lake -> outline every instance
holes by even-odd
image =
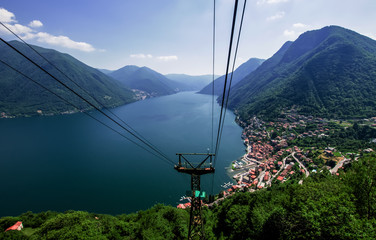
[[[190,176],[178,172],[170,165],[125,139],[82,113],[46,117],[46,116],[10,119],[0,119],[0,182],[1,186],[0,209],[0,216],[17,215],[27,211],[39,212],[50,210],[58,211],[81,210],[98,213],[115,214],[128,213],[146,209],[158,203],[162,203],[176,206],[181,198],[190,188]],[[207,149],[211,147],[211,96],[198,94],[191,92],[183,92],[177,94],[144,100],[116,108],[112,110],[171,159],[177,162],[176,152],[200,152],[207,153]],[[234,122],[235,116],[231,111],[227,112],[214,178],[214,193],[218,193],[221,189],[220,185],[231,180],[226,172],[231,162],[244,154],[245,148],[241,139],[241,128]],[[210,195],[213,176],[209,174],[202,177],[202,189]],[[218,125],[220,106],[215,102],[214,116],[216,129]],[[95,112],[92,114],[114,127],[109,121],[102,117],[100,113]]]

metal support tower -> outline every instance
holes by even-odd
[[[188,239],[204,239],[204,229],[202,217],[201,207],[202,197],[205,197],[203,192],[201,192],[200,181],[200,176],[204,174],[214,173],[215,169],[212,165],[212,157],[216,154],[192,153],[176,153],[179,157],[179,163],[174,167],[178,172],[185,173],[191,175],[191,189],[192,193],[191,198],[191,206],[189,228],[188,235]],[[199,155],[206,156],[203,160],[198,163],[191,162],[184,157],[188,155]]]

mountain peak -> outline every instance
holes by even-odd
[[[113,72],[109,74],[109,75],[123,84],[128,87],[134,89],[140,90],[146,92],[150,96],[159,96],[171,94],[175,93],[175,87],[174,83],[161,74],[145,66],[141,67],[136,66],[132,65],[128,65]]]
[[[295,42],[286,42],[277,53],[267,60],[257,69],[240,83],[241,87],[235,86],[233,90],[233,94],[230,98],[230,107],[238,109],[244,119],[255,114],[267,116],[277,116],[282,109],[296,107],[301,113],[329,117],[351,118],[375,115],[376,109],[376,86],[375,82],[376,76],[376,41],[350,30],[336,26],[329,26],[318,30],[308,31],[299,36]]]

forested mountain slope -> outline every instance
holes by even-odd
[[[257,69],[233,87],[229,103],[230,107],[237,110],[243,119],[256,114],[266,117],[277,117],[282,109],[294,107],[302,114],[339,118],[356,118],[376,115],[376,41],[352,31],[338,26],[331,26],[304,33],[294,42],[287,42],[276,54],[266,61]]]
[[[43,114],[55,114],[63,112],[76,111],[73,107],[24,77],[4,64],[0,63],[0,112],[4,112],[5,115],[21,116],[28,115],[36,115],[38,110],[41,110]],[[134,95],[131,90],[120,85],[114,80],[98,70],[88,66],[67,54],[61,53],[54,50],[33,46],[37,51],[55,65],[63,72],[104,105],[107,107],[112,107],[135,101]],[[0,46],[0,53],[1,59],[10,65],[64,98],[69,100],[81,109],[87,109],[89,106],[53,79],[9,47],[2,43]],[[24,44],[17,41],[11,41],[10,44],[29,57],[36,62],[53,75],[83,96],[93,102],[95,101],[70,81]]]
[[[149,68],[145,67],[138,67],[133,65],[129,65],[112,72],[108,75],[112,77],[117,80],[125,86],[130,88],[139,90],[147,92],[151,96],[160,96],[172,94],[180,91],[180,84],[167,78],[163,75]]]

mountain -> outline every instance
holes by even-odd
[[[294,109],[303,114],[334,118],[358,118],[376,115],[376,41],[350,30],[336,26],[330,26],[317,30],[309,31],[300,35],[296,41],[285,43],[279,51],[233,88],[229,103],[230,108],[237,110],[242,118],[246,119],[255,114],[270,118],[276,117],[284,109]]]
[[[185,85],[184,91],[197,91],[201,89],[212,81],[213,75],[204,75],[194,76],[183,74],[167,74],[166,77],[176,82],[178,82]],[[219,76],[213,76],[216,78]]]
[[[103,69],[96,69],[98,70],[105,74],[107,74],[107,75],[113,72],[113,70]]]
[[[30,115],[35,115],[37,112],[45,114],[53,114],[65,112],[78,111],[75,108],[48,92],[2,63],[0,63],[0,114],[5,115],[21,116]],[[37,51],[51,62],[104,105],[107,107],[112,107],[121,105],[135,101],[135,95],[131,90],[124,87],[119,84],[111,78],[94,68],[88,66],[69,55],[54,50],[33,46]],[[23,73],[76,105],[81,109],[87,109],[91,107],[54,80],[12,49],[4,44],[0,44],[0,52],[1,60],[6,62]],[[51,66],[23,43],[16,41],[10,41],[9,43],[23,53],[28,56],[57,78],[86,98],[92,102],[96,102]]]
[[[253,58],[251,58],[246,62],[242,64],[234,71],[234,75],[233,77],[231,86],[235,85],[239,82],[245,77],[260,66],[264,61],[263,59]],[[221,95],[223,92],[223,88],[225,80],[225,75],[224,75],[214,80],[214,94],[217,95]],[[212,84],[210,83],[202,89],[199,93],[204,94],[212,94]],[[228,76],[228,82],[232,74],[231,72]]]
[[[112,72],[108,75],[112,77],[131,89],[135,89],[140,90],[146,92],[150,96],[159,96],[171,94],[181,91],[182,84],[171,80],[167,78],[163,75],[149,68],[145,67],[141,67],[129,65]]]

